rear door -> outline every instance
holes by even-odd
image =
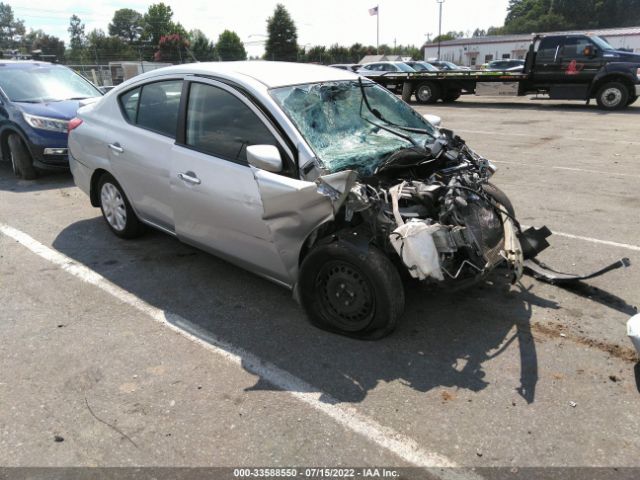
[[[564,39],[564,36],[556,36],[552,37],[547,37],[542,39],[537,52],[533,77],[536,83],[550,84],[558,82],[563,80],[564,75],[561,69],[561,65],[562,54],[561,50]]]
[[[293,166],[292,155],[273,127],[256,106],[231,86],[214,80],[197,80],[189,83],[183,118],[184,125],[171,156],[171,189],[176,231],[180,239],[226,258],[260,274],[288,283],[290,276],[272,239],[271,232],[263,219],[264,210],[258,185],[246,157],[246,146],[267,144],[278,146],[286,164]]]
[[[147,221],[167,230],[174,231],[173,212],[170,198],[169,179],[171,164],[171,153],[175,141],[178,115],[183,83],[181,78],[171,78],[142,85],[127,91],[120,95],[119,100],[121,111],[124,121],[115,122],[105,135],[108,140],[109,157],[114,176],[123,187],[136,212]]]

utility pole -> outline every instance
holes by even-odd
[[[437,59],[440,60],[441,50],[442,25],[442,7],[445,0],[436,0],[439,5],[439,24],[438,45],[438,52]]]

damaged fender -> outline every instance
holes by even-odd
[[[258,186],[263,208],[263,219],[269,228],[272,240],[289,275],[289,283],[292,287],[297,281],[299,265],[299,256],[303,245],[308,236],[319,226],[334,219],[336,214],[347,198],[350,188],[354,185],[357,174],[351,170],[319,177],[315,183],[293,179],[282,175],[265,171],[251,166],[252,171]]]

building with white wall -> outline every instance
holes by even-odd
[[[476,67],[497,59],[524,59],[534,35],[504,35],[451,40],[440,42],[440,60],[449,61],[463,66]],[[630,27],[628,28],[565,32],[549,32],[544,35],[580,33],[597,35],[603,37],[613,46],[618,49],[626,49],[640,54],[640,27]],[[438,58],[438,43],[433,43],[424,44],[425,60]]]

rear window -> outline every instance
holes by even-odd
[[[124,93],[119,98],[124,116],[129,122],[146,129],[174,138],[176,134],[179,109],[183,80],[169,80],[158,82],[150,83]]]

